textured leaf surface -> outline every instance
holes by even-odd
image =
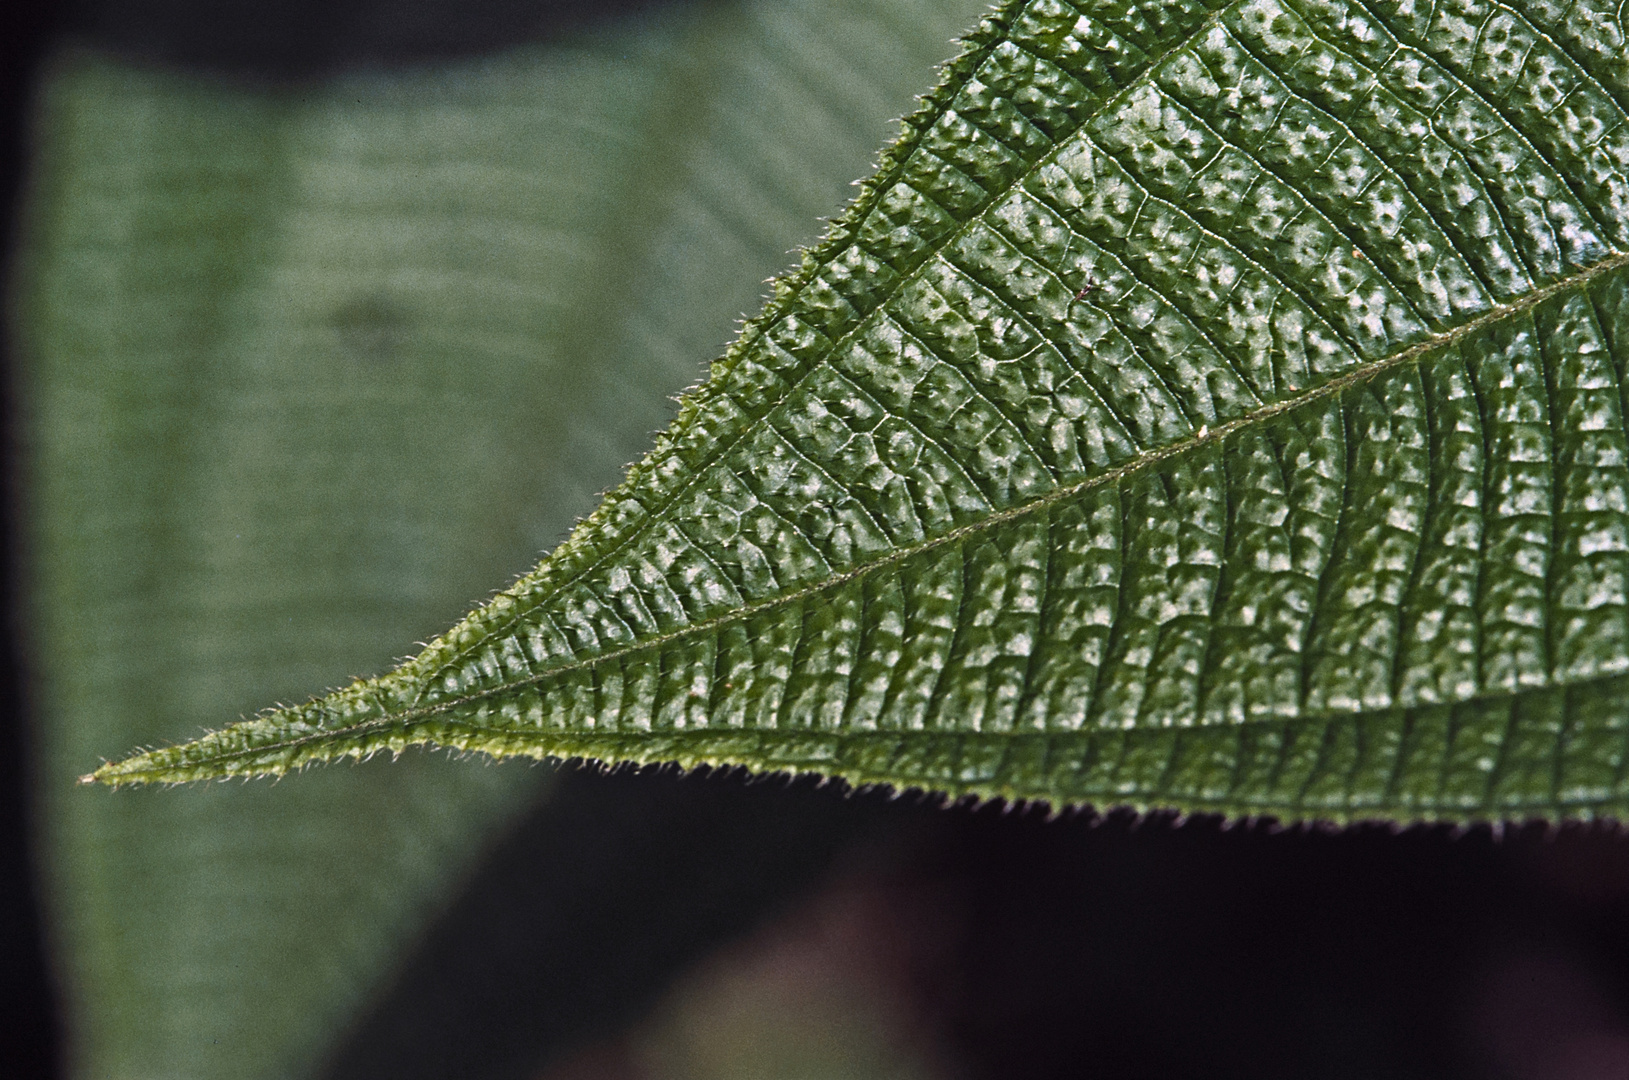
[[[1617,813],[1624,805],[1629,681],[1629,463],[1622,364],[1629,359],[1629,70],[1621,11],[1602,4],[1219,2],[1011,2],[982,26],[856,202],[691,397],[656,449],[548,561],[392,675],[98,772],[111,783],[262,773],[421,742],[493,753],[749,765],[978,794],[1304,816],[1470,817]]]
[[[112,748],[177,741],[272,700],[298,700],[390,662],[558,541],[672,414],[671,400],[762,297],[763,283],[839,201],[982,3],[774,2],[662,9],[586,37],[482,61],[261,92],[76,54],[60,60],[42,92],[41,151],[19,307],[26,350],[40,814],[53,934],[68,1000],[74,1075],[103,1078],[282,1077],[308,1074],[516,809],[536,796],[542,773],[406,759],[269,787],[87,795],[70,779]]]

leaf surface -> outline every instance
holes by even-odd
[[[260,774],[424,742],[493,754],[739,765],[990,796],[1334,818],[1530,817],[1621,812],[1629,697],[1629,459],[1623,365],[1629,360],[1629,71],[1621,12],[1603,4],[1031,1],[1008,3],[981,25],[855,201],[691,396],[655,449],[538,568],[388,676],[97,771],[112,784]]]
[[[662,6],[550,42],[441,66],[374,70],[280,89],[191,75],[76,50],[56,58],[40,89],[39,144],[17,300],[29,492],[29,614],[39,855],[74,1076],[193,1080],[311,1075],[521,810],[538,799],[547,771],[385,760],[285,784],[87,794],[71,779],[110,750],[178,741],[273,700],[298,701],[390,663],[558,542],[672,414],[670,395],[694,379],[793,248],[817,237],[816,216],[843,198],[981,0],[746,0]]]

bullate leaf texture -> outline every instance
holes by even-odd
[[[1516,819],[1623,815],[1629,792],[1629,60],[1624,9],[1611,2],[1025,0],[985,18],[852,203],[695,390],[655,448],[549,558],[393,673],[173,746],[103,766],[90,779],[119,784],[260,775],[423,744],[487,754],[805,772],[955,795],[1303,819]]]

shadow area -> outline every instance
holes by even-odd
[[[937,804],[785,778],[563,769],[554,793],[498,846],[329,1058],[324,1079],[460,1077],[499,1080],[659,1080],[679,1076],[803,1076],[807,1070],[671,1068],[641,1049],[686,1016],[699,1046],[737,1039],[716,1004],[763,1017],[738,1061],[759,1061],[797,1036],[801,1005],[843,995],[895,1025],[894,1044],[913,1047],[915,1071],[832,1072],[843,1046],[828,1041],[823,1075],[1115,1080],[1390,1076],[1438,1080],[1619,1080],[1629,1073],[1629,842],[1615,826],[1515,829],[1359,826],[1342,831],[1118,813],[1048,815],[1043,809]],[[835,989],[825,995],[787,991],[813,972]],[[718,992],[723,971],[746,991]]]
[[[491,851],[463,892],[420,940],[391,988],[365,1013],[318,1074],[326,1080],[428,1080],[447,1077],[523,1078],[582,1045],[613,1037],[646,1014],[674,979],[721,945],[741,937],[819,884],[841,858],[936,822],[943,812],[910,798],[893,800],[874,792],[851,796],[807,778],[750,780],[738,774],[676,776],[671,770],[603,772],[565,767],[547,797]]]

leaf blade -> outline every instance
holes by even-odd
[[[1565,51],[1514,10],[1466,15],[1445,9],[1424,25],[1405,7],[1247,2],[1177,8],[1011,2],[982,26],[858,199],[693,395],[657,448],[545,564],[396,673],[326,700],[99,772],[105,781],[264,771],[419,742],[545,757],[648,739],[619,758],[776,766],[777,752],[675,751],[686,738],[743,746],[896,728],[935,746],[972,738],[993,761],[1020,735],[1084,754],[1119,730],[1145,754],[1171,731],[1283,720],[1327,728],[1378,713],[1407,728],[1414,710],[1564,688],[1623,670],[1625,582],[1621,307],[1590,299],[1624,292],[1627,173],[1610,140],[1627,123],[1613,91],[1623,74],[1597,50]],[[965,782],[904,770],[876,775],[827,748],[837,775],[1017,797],[1115,799],[1138,789],[1157,803],[1178,752],[1150,757],[1130,789],[1036,785],[1010,769]],[[1476,556],[1455,555],[1451,498],[1475,511]],[[1431,459],[1461,441],[1476,467],[1438,476]],[[1481,424],[1478,454],[1438,413]],[[1465,813],[1448,795],[1398,812]],[[1438,586],[1457,572],[1477,595],[1464,604]],[[1347,798],[1386,810],[1372,778]],[[1218,644],[1230,635],[1256,651],[1246,663]],[[732,723],[762,730],[749,739],[714,731]],[[1505,443],[1521,468],[1499,477]]]

